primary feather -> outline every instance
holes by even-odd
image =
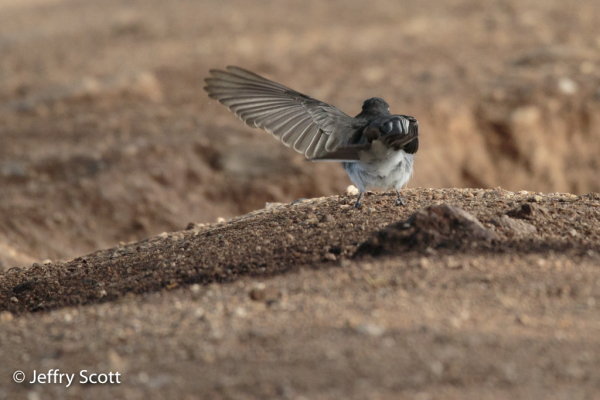
[[[210,97],[225,105],[250,127],[258,127],[272,134],[285,144],[310,159],[319,158],[347,143],[352,133],[353,119],[335,107],[305,95],[239,67],[228,66],[225,70],[211,70],[212,77],[205,79],[206,85],[204,89],[208,92]]]

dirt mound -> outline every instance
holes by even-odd
[[[459,208],[443,204],[428,207],[418,211],[405,221],[393,224],[378,232],[370,239],[358,247],[357,256],[368,254],[375,256],[385,254],[396,254],[412,250],[420,250],[445,248],[458,249],[468,246],[472,248],[477,246],[478,242],[490,242],[498,237],[487,229],[472,215]]]
[[[353,209],[353,196],[309,200],[291,205],[278,205],[218,224],[190,224],[190,230],[166,234],[130,244],[93,253],[65,263],[36,264],[28,269],[13,268],[0,276],[0,308],[11,312],[36,311],[115,300],[129,293],[140,294],[194,284],[224,283],[233,282],[243,277],[267,277],[287,273],[309,265],[316,268],[337,264],[355,254],[400,254],[413,249],[434,253],[438,250],[456,251],[462,249],[472,254],[501,252],[554,250],[579,255],[598,250],[598,201],[591,196],[560,196],[517,194],[507,191],[437,190],[406,190],[404,196],[409,201],[407,207],[394,207],[392,193],[366,196],[364,211]],[[516,210],[547,210],[543,213],[530,214],[529,224],[534,227],[527,235],[514,235],[515,224],[498,224],[506,214],[516,216]],[[368,239],[371,229],[381,229],[372,238]]]
[[[85,255],[68,262],[39,265],[26,269],[14,268],[0,275],[0,339],[3,362],[0,366],[0,398],[30,397],[57,398],[106,398],[127,397],[274,398],[279,397],[364,398],[376,392],[379,397],[515,398],[524,393],[533,398],[552,398],[557,387],[571,399],[574,393],[595,393],[600,369],[599,315],[600,203],[595,195],[533,194],[494,190],[441,190],[415,189],[403,191],[407,207],[395,207],[395,193],[365,194],[361,211],[353,208],[354,196],[330,197],[277,205],[217,224],[191,223],[189,229]],[[34,370],[45,373],[50,367],[77,374],[81,369],[97,373],[120,372],[121,385],[21,385],[8,381],[18,366],[30,380]],[[362,243],[383,229],[400,238],[400,242],[382,242],[393,251],[383,257],[352,257]],[[496,237],[492,246],[454,246],[472,235],[488,239],[492,231]],[[531,206],[548,210],[525,220],[508,217],[506,213]],[[394,251],[394,244],[401,248],[414,239],[432,247],[425,251]],[[496,223],[507,219],[536,227],[516,235],[512,223]],[[451,246],[433,248],[449,239]]]

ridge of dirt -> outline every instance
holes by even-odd
[[[359,246],[355,255],[369,254],[375,256],[386,254],[400,254],[412,250],[426,250],[433,251],[446,248],[457,250],[463,248],[474,250],[482,244],[489,244],[498,238],[495,233],[485,228],[479,220],[469,213],[457,207],[444,204],[427,207],[417,211],[406,220],[392,224],[381,230]]]
[[[346,196],[307,200],[295,205],[277,205],[216,225],[189,225],[194,229],[162,235],[123,246],[100,251],[64,263],[37,265],[27,269],[14,268],[0,275],[0,309],[13,312],[36,311],[115,300],[128,293],[137,294],[175,288],[181,285],[233,282],[243,276],[267,277],[294,271],[302,267],[318,268],[351,257],[372,230],[382,228],[395,221],[403,220],[416,211],[431,204],[449,204],[468,211],[494,231],[498,231],[505,240],[496,239],[497,244],[487,249],[491,253],[502,251],[558,251],[577,257],[599,250],[600,211],[596,193],[584,196],[515,194],[506,190],[406,189],[408,205],[400,207],[393,206],[390,193],[369,195],[362,210],[351,207],[353,199]],[[530,210],[525,217],[537,230],[516,236],[510,226],[496,226],[495,220],[504,215],[519,216],[522,209]]]

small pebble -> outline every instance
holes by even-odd
[[[570,95],[575,94],[578,90],[578,86],[576,82],[570,78],[568,77],[563,77],[558,80],[557,86],[562,93]]]
[[[321,217],[321,222],[329,223],[333,223],[335,222],[335,218],[331,215],[329,214],[327,214]]]
[[[200,223],[191,222],[187,225],[186,230],[198,230],[202,228],[204,228],[205,225]]]
[[[324,258],[328,261],[336,261],[337,259],[336,255],[332,253],[329,252],[325,254]]]
[[[190,291],[194,294],[198,294],[200,292],[201,288],[202,287],[198,284],[194,284],[190,287]]]
[[[281,292],[275,287],[268,287],[263,283],[258,283],[255,287],[251,289],[249,293],[249,297],[254,301],[270,302],[279,299],[281,296]]]
[[[194,316],[198,319],[203,319],[205,316],[205,310],[201,307],[197,307],[194,312]]]
[[[254,301],[263,301],[266,297],[266,292],[263,284],[263,287],[257,287],[250,290],[249,297]]]
[[[357,195],[359,194],[359,190],[353,185],[351,185],[346,188],[345,193],[346,195],[351,196]]]

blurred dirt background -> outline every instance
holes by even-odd
[[[409,187],[501,188],[516,192],[549,193],[547,199],[600,191],[600,5],[594,0],[562,0],[331,1],[0,0],[0,272],[67,261],[100,250],[187,228],[189,222],[212,223],[264,208],[266,202],[289,202],[299,198],[339,195],[351,183],[339,165],[308,163],[263,132],[247,128],[222,106],[208,99],[201,86],[210,69],[237,64],[338,107],[351,116],[358,113],[364,99],[376,96],[386,99],[393,112],[415,116],[420,121],[421,145]],[[407,392],[405,383],[385,380],[381,371],[393,365],[383,363],[361,375],[362,360],[377,365],[380,356],[345,358],[322,375],[321,390],[309,391],[307,381],[278,381],[245,397],[243,388],[261,381],[260,373],[240,386],[217,371],[210,391],[203,386],[199,398],[367,398],[381,384],[391,396],[403,393],[409,398],[431,399],[425,389],[436,375],[448,389],[443,398],[486,398],[477,385],[469,387],[468,373],[454,380],[434,360]],[[514,358],[501,365],[481,364],[490,371],[494,395],[489,398],[525,398],[538,392],[575,399],[573,388],[585,381],[579,398],[592,398],[598,379],[580,364],[594,367],[597,353],[578,355],[586,359],[567,371],[559,368],[569,351],[586,348],[585,334],[563,348],[565,354],[539,360],[541,370],[519,382],[522,370]],[[117,300],[84,312],[114,315],[114,325],[128,314],[119,307],[146,307],[146,301],[173,315],[190,291],[176,291],[195,281],[178,275],[173,281],[126,281],[122,290],[112,298],[109,289],[103,301]],[[5,314],[0,323],[20,334],[43,321],[60,342],[71,337],[56,327],[73,318],[68,308],[41,314]],[[313,266],[324,261],[308,257],[289,270],[295,273],[275,278],[285,287],[320,285],[322,279],[346,282],[334,272],[306,271],[301,266]],[[204,307],[222,313],[224,297],[246,299],[246,289],[258,275],[249,275],[240,287],[212,285]],[[538,272],[572,257],[560,246],[522,263]],[[535,330],[491,340],[490,348],[527,350]],[[194,392],[170,392],[177,372],[166,381],[148,375],[136,375],[147,390],[167,385],[157,396],[194,396]],[[571,303],[572,309],[552,301],[554,308],[544,327],[562,321],[559,310],[575,311],[596,301],[594,290]],[[547,233],[552,240],[571,240],[595,233],[575,210],[575,235],[570,230]],[[274,336],[259,329],[247,331],[260,360],[270,359],[264,348]],[[416,341],[424,325],[447,329],[440,309],[411,326]],[[52,367],[57,353],[48,356],[41,347],[21,361],[41,369],[40,359]],[[349,256],[370,232],[368,222],[356,223],[362,232],[339,254]],[[304,341],[314,344],[315,353],[324,346],[316,334],[294,337],[301,359]],[[341,375],[348,373],[355,391],[328,391],[327,379],[346,387]],[[525,255],[514,249],[514,255],[498,261],[480,262],[484,269],[507,265]],[[444,201],[446,195],[419,191],[413,201]],[[327,302],[325,285],[317,302],[301,296],[307,311]],[[98,363],[119,362],[119,354],[103,349]],[[597,258],[589,258],[589,285],[597,281]],[[408,210],[395,210],[384,218],[386,222],[408,217]],[[502,329],[504,319],[490,313],[493,323],[486,334]],[[565,336],[552,330],[545,339],[548,347]],[[360,301],[351,306],[368,313],[374,303]],[[147,346],[160,346],[161,333],[153,332]],[[55,304],[50,309],[86,302],[78,298]],[[308,355],[304,366],[307,371],[322,363]],[[220,366],[235,376],[235,357]],[[136,398],[142,391],[125,389],[118,396]],[[175,289],[164,297],[147,294],[166,287]],[[334,238],[341,234],[323,226],[319,233]],[[434,265],[448,265],[447,258],[431,255]],[[7,285],[17,279],[0,273],[0,284]],[[444,301],[446,295],[420,298],[424,301]],[[200,359],[216,360],[215,347]],[[493,212],[501,213],[496,202],[484,202]],[[321,325],[335,310],[316,321],[300,322]],[[124,292],[148,296],[130,297],[118,304]],[[16,393],[38,399],[36,390]],[[322,252],[303,245],[299,253]],[[271,271],[274,275],[290,271],[280,266]],[[435,343],[444,343],[436,334],[426,334]],[[13,399],[12,392],[0,390],[0,396]],[[385,262],[372,264],[389,273]],[[144,352],[135,363],[149,362]],[[2,308],[20,312],[11,302]],[[525,275],[525,281],[537,279],[537,274]],[[53,392],[56,399],[70,392]],[[93,392],[109,398],[115,393]],[[85,392],[72,391],[73,396],[85,396]]]
[[[66,259],[107,246],[185,227],[189,221],[208,222],[264,207],[265,202],[341,193],[350,182],[339,166],[310,164],[262,132],[248,129],[220,105],[209,101],[202,88],[208,69],[232,64],[246,67],[356,115],[365,99],[376,95],[387,99],[393,111],[418,117],[423,138],[411,187],[495,187],[581,194],[600,190],[600,91],[600,15],[596,1],[480,1],[406,2],[312,1],[123,1],[1,0],[0,5],[0,244],[4,267],[49,259]]]

